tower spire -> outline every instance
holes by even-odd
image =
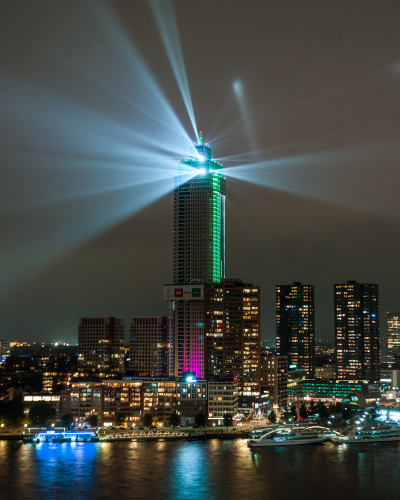
[[[202,142],[202,131],[199,131],[199,144],[203,143]]]

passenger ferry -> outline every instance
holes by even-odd
[[[327,438],[320,431],[302,427],[297,427],[295,428],[281,428],[272,430],[258,439],[249,439],[247,443],[250,448],[255,447],[287,446],[322,443]]]
[[[370,443],[392,441],[400,441],[400,428],[395,424],[388,424],[383,427],[375,427],[365,428],[355,425],[350,425],[346,427],[342,433],[332,438],[332,441],[338,444],[345,444],[366,442]]]

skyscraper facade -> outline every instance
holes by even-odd
[[[172,349],[173,341],[172,318],[167,316],[154,316],[150,317],[130,317],[130,360],[129,369],[133,371],[135,375],[142,376],[173,376],[173,354]]]
[[[79,317],[78,340],[78,371],[92,373],[124,373],[124,318],[110,317]]]
[[[347,283],[334,285],[335,323],[336,367],[337,378],[348,380],[361,380],[375,383],[379,383],[380,345],[379,313],[379,287],[375,284],[361,284],[354,281],[347,281]]]
[[[276,286],[276,330],[277,356],[287,356],[289,366],[298,370],[303,370],[307,376],[313,376],[315,369],[315,335],[314,312],[314,287],[311,285],[302,285],[301,282],[295,282],[291,285],[284,285]]]
[[[226,181],[222,174],[222,165],[211,159],[211,149],[207,144],[200,143],[194,146],[193,156],[185,160],[179,162],[177,175],[175,177],[174,200],[174,283],[194,283],[219,282],[225,275],[225,234],[226,230],[225,215]]]
[[[245,284],[238,280],[227,280],[219,283],[206,283],[204,292],[205,352],[205,377],[227,377],[239,381],[238,396],[259,396],[261,386],[260,363],[261,352],[260,341],[260,288],[250,284]]]
[[[400,354],[400,313],[392,313],[388,312],[387,315],[388,337],[388,347],[387,362],[395,362],[395,354]]]
[[[204,282],[220,282],[225,275],[226,223],[225,219],[226,207],[226,181],[222,174],[222,165],[211,158],[211,149],[207,144],[203,144],[200,131],[198,144],[194,145],[191,155],[185,160],[179,161],[177,174],[175,178],[174,197],[174,281],[172,285],[165,285],[164,298],[170,301],[174,323],[174,375],[181,377],[186,371],[194,372],[198,378],[204,378]]]

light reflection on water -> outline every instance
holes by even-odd
[[[340,446],[330,444],[249,450],[245,440],[226,441],[210,440],[205,442],[168,441],[104,443],[77,443],[25,445],[15,442],[0,441],[0,500],[49,499],[114,499],[118,500],[133,499],[191,500],[204,499],[276,499],[283,496],[298,500],[318,498],[337,500],[338,495],[344,498],[363,499],[390,497],[396,498],[398,490],[397,478],[400,473],[400,446],[396,443],[368,444]]]

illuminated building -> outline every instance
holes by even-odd
[[[142,401],[142,382],[130,380],[102,380],[102,394],[103,398],[101,420],[102,425],[108,426],[115,425],[116,421],[116,416],[119,415],[125,420],[127,426],[138,425],[141,419]]]
[[[11,350],[10,343],[9,341],[4,339],[0,339],[0,361],[1,359],[4,360],[11,355]]]
[[[240,389],[240,385],[239,381],[227,378],[222,379],[214,379],[209,381],[208,386],[208,416],[209,420],[213,421],[219,425],[223,423],[223,418],[227,413],[233,417],[237,416],[239,405],[239,400],[238,393]]]
[[[177,413],[181,418],[181,422],[189,424],[194,422],[195,417],[199,413],[203,413],[207,417],[207,384],[206,380],[197,379],[194,374],[184,374],[184,378],[178,380],[176,386],[177,408],[176,406]]]
[[[211,159],[211,148],[206,144],[202,144],[202,136],[200,131],[198,144],[194,145],[193,153],[188,159],[179,161],[174,190],[174,284],[164,286],[164,299],[169,300],[174,320],[174,375],[180,377],[186,372],[195,372],[197,377],[204,378],[204,317],[203,284],[207,282],[220,282],[225,275],[225,240],[226,226],[225,217],[226,181],[222,174],[222,165]]]
[[[194,146],[194,154],[189,158],[179,162],[177,174],[175,178],[174,199],[174,283],[194,283],[219,282],[225,275],[225,213],[226,181],[222,174],[222,165],[211,159],[211,148],[206,144],[201,144],[201,131],[199,137],[200,142]]]
[[[260,364],[261,349],[260,342],[260,287],[242,283],[241,280],[226,280],[219,283],[207,283],[204,287],[205,315],[205,377],[225,377],[234,378],[239,381],[239,396],[259,396],[261,387]]]
[[[338,379],[347,380],[361,380],[379,383],[380,377],[379,371],[380,359],[379,301],[379,287],[375,284],[361,284],[354,281],[349,281],[344,284],[338,284],[334,285],[335,294],[334,298],[335,310],[335,334],[336,356],[336,375]]]
[[[129,369],[133,371],[135,375],[148,376],[173,376],[173,352],[172,348],[173,342],[172,317],[160,316],[153,316],[151,317],[131,317],[130,322],[130,358]]]
[[[89,373],[99,372],[104,374],[111,373],[119,373],[124,372],[124,318],[108,317],[79,317],[78,344],[78,371]]]
[[[76,424],[77,423],[84,423],[90,416],[94,415],[98,416],[100,422],[101,421],[102,413],[102,385],[101,381],[91,382],[93,381],[80,381],[71,383],[70,397],[71,413]]]
[[[306,379],[298,382],[295,386],[289,387],[289,399],[294,402],[298,399],[303,400],[311,400],[335,403],[336,402],[350,402],[352,394],[354,399],[355,392],[359,393],[363,390],[364,386],[361,382],[353,381],[328,380],[314,379]]]
[[[31,408],[36,404],[40,402],[45,402],[51,405],[56,411],[56,419],[60,418],[65,414],[70,413],[70,395],[65,392],[67,391],[63,391],[58,395],[52,395],[24,393],[23,396],[24,412],[27,417]]]
[[[276,331],[277,353],[279,355],[288,357],[289,368],[303,369],[307,376],[313,376],[315,368],[315,343],[314,310],[314,287],[311,285],[303,285],[299,282],[295,282],[291,285],[284,285],[276,286]]]
[[[288,363],[287,356],[265,355],[261,355],[261,390],[268,394],[272,397],[274,408],[281,408],[287,406],[288,392]]]
[[[393,313],[387,312],[388,337],[388,350],[387,361],[392,363],[395,359],[395,354],[400,354],[400,313]]]

